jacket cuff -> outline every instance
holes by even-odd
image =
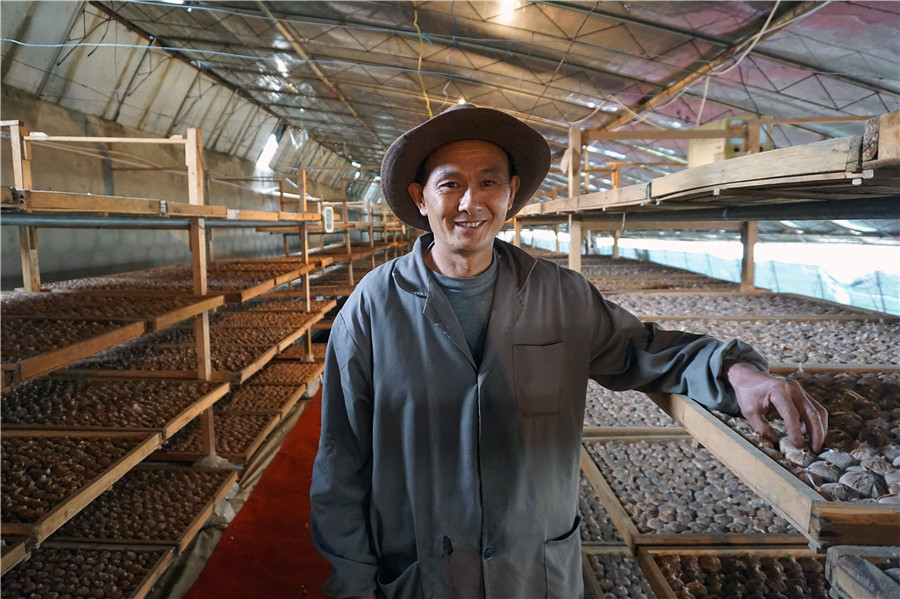
[[[724,378],[723,367],[727,362],[737,362],[748,363],[762,372],[768,372],[768,362],[760,353],[751,346],[737,339],[731,339],[723,344],[710,360],[710,371],[715,374],[716,398],[715,405],[705,407],[721,411],[734,416],[739,415],[740,411],[733,389]]]

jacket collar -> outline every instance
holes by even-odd
[[[427,297],[434,280],[429,274],[429,268],[425,262],[424,256],[434,239],[433,233],[427,233],[422,235],[417,239],[411,252],[396,260],[393,272],[393,277],[398,286],[403,290],[418,296]],[[495,239],[493,246],[499,261],[500,271],[505,271],[513,276],[516,283],[516,291],[519,292],[525,285],[537,261],[536,259],[524,251],[510,244],[499,239]]]

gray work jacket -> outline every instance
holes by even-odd
[[[655,328],[607,301],[581,275],[497,240],[494,245],[499,271],[480,367],[476,365],[453,310],[423,261],[433,235],[420,236],[412,252],[374,270],[362,280],[334,321],[326,357],[321,438],[311,486],[313,540],[334,569],[324,592],[340,597],[375,591],[379,597],[502,598],[546,597],[573,598],[582,596],[578,502],[579,458],[587,381],[590,376],[608,388],[682,392],[710,407],[737,413],[735,399],[718,376],[724,359],[746,360],[766,369],[765,360],[745,344]]]

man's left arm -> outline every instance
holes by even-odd
[[[795,382],[768,374],[767,361],[750,346],[735,339],[724,342],[707,336],[661,329],[650,323],[643,323],[633,315],[612,303],[607,302],[592,288],[596,327],[590,375],[601,384],[613,390],[635,389],[639,390],[687,394],[708,408],[734,414],[740,411],[757,432],[770,437],[775,434],[765,419],[765,412],[774,405],[783,419],[791,440],[798,446],[803,446],[802,433],[807,432],[814,450],[820,448],[827,429],[827,412]]]

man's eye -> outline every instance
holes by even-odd
[[[441,188],[452,189],[457,187],[457,183],[453,181],[444,181],[446,182],[442,182],[437,185]]]
[[[496,182],[492,180],[487,180],[483,182],[483,185],[487,187],[488,187],[492,186],[496,184]]]

